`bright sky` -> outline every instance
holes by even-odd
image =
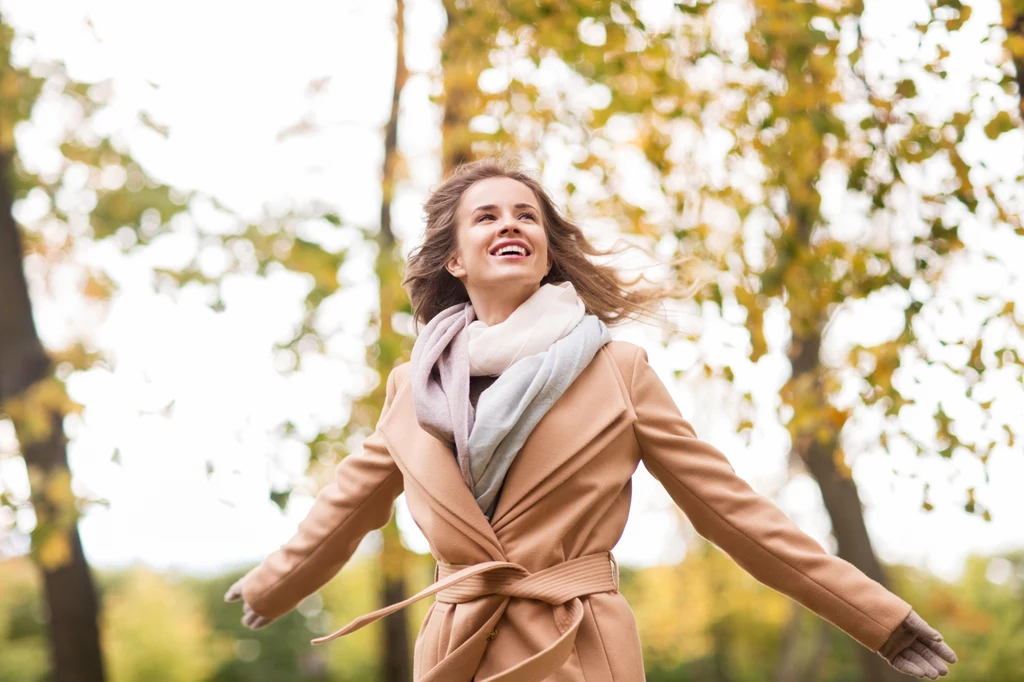
[[[317,484],[302,480],[305,464],[301,446],[273,441],[265,434],[284,419],[294,420],[304,436],[347,419],[347,401],[370,387],[363,361],[366,317],[375,297],[370,253],[357,251],[343,270],[346,291],[324,317],[343,330],[329,360],[312,361],[302,375],[282,379],[271,348],[298,320],[303,281],[282,275],[260,280],[236,279],[225,284],[226,312],[214,315],[196,295],[185,293],[177,303],[148,293],[149,268],[186,259],[198,246],[186,237],[173,237],[145,257],[122,259],[112,247],[81,255],[105,265],[122,287],[106,320],[83,319],[69,289],[51,301],[36,291],[39,332],[52,347],[84,328],[116,359],[114,371],[96,370],[69,382],[73,397],[87,406],[82,419],[68,420],[76,492],[109,498],[110,510],[94,508],[81,523],[87,558],[97,566],[114,566],[139,561],[162,568],[209,572],[258,561],[288,539],[311,505]],[[286,5],[248,2],[91,0],[88,4],[3,1],[5,19],[38,40],[14,53],[22,60],[37,56],[62,58],[78,80],[114,77],[117,105],[105,124],[126,140],[153,176],[177,186],[199,189],[254,217],[265,205],[282,206],[317,198],[340,207],[346,220],[372,226],[377,218],[382,147],[379,132],[388,112],[393,65],[392,4],[297,0]],[[883,561],[913,563],[953,579],[967,554],[1024,547],[1023,457],[998,448],[990,461],[991,483],[986,485],[975,461],[959,456],[951,463],[904,455],[860,454],[853,465],[872,538]],[[812,479],[786,475],[786,436],[773,415],[787,368],[780,348],[785,322],[779,310],[766,314],[772,354],[753,367],[738,363],[736,393],[753,389],[762,407],[753,446],[747,448],[736,435],[729,392],[673,384],[672,370],[687,366],[693,348],[662,349],[656,331],[638,327],[615,330],[612,336],[641,344],[700,436],[726,453],[740,475],[779,504],[803,529],[834,552],[820,495]],[[410,80],[404,97],[400,139],[412,175],[396,206],[396,229],[410,247],[421,238],[420,204],[438,177],[438,113],[427,100],[430,88],[424,72],[437,64],[436,41],[443,23],[438,2],[410,0],[408,12]],[[615,551],[622,563],[637,566],[681,559],[690,530],[680,521],[663,489],[641,468],[634,480],[634,504],[624,537]],[[839,338],[869,342],[889,335],[898,310],[852,304],[829,328]],[[726,320],[702,320],[700,344],[715,361],[738,358],[746,351],[736,310],[726,309]],[[964,480],[979,485],[978,499],[993,511],[994,521],[987,524],[962,513]],[[45,168],[48,131],[43,126],[21,132],[25,156]],[[311,110],[326,129],[316,136],[276,141],[277,133],[302,119]],[[269,485],[289,481],[302,483],[284,514],[268,500]],[[409,547],[429,551],[402,504],[398,517]],[[20,461],[0,462],[3,481],[22,490],[27,483]],[[166,141],[134,122],[140,108],[171,129]],[[312,103],[305,94],[309,81],[331,75],[331,86]],[[920,511],[922,482],[931,482],[935,512]],[[213,478],[206,478],[206,461],[217,464]],[[173,398],[170,418],[157,413]],[[29,517],[18,519],[22,530],[32,527]],[[363,552],[377,541],[374,533],[364,542]],[[951,389],[933,383],[921,392]],[[1022,413],[1006,401],[996,408]],[[928,434],[926,414],[917,433]],[[653,17],[660,3],[647,2]],[[110,462],[116,447],[121,464]]]

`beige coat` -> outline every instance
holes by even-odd
[[[911,606],[845,561],[831,555],[735,473],[723,453],[698,439],[638,345],[614,340],[602,348],[589,365],[537,425],[510,468],[491,524],[487,522],[462,478],[450,448],[418,427],[408,380],[408,362],[396,367],[388,377],[385,409],[374,432],[364,440],[362,452],[345,458],[337,467],[335,480],[321,491],[295,536],[245,577],[242,596],[257,614],[272,618],[283,615],[333,577],[351,556],[364,534],[387,523],[395,499],[404,489],[408,507],[438,562],[438,582],[410,600],[361,618],[318,643],[340,636],[426,595],[436,594],[415,642],[415,680],[455,682],[474,680],[531,682],[535,680],[632,682],[644,679],[641,645],[633,612],[617,588],[617,569],[610,551],[620,538],[630,508],[631,478],[641,460],[699,531],[758,580],[800,603],[876,652],[911,610]]]

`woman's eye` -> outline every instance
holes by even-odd
[[[520,215],[521,219],[525,217],[531,220],[535,220],[533,214],[529,213],[525,213]]]
[[[494,216],[490,214],[483,214],[478,217],[476,222],[480,222],[485,219],[489,219],[493,220]]]

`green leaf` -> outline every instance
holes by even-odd
[[[914,81],[910,79],[905,79],[898,82],[896,86],[896,94],[903,98],[912,98],[916,96],[917,92],[916,85]]]
[[[984,127],[984,131],[987,137],[992,140],[996,139],[1006,132],[1010,132],[1016,128],[1014,121],[1008,112],[1004,110],[998,112]]]
[[[292,492],[293,491],[290,490],[282,492],[271,491],[269,495],[272,502],[273,502],[283,511],[285,508]]]

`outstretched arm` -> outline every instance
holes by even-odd
[[[877,653],[894,635],[911,612],[911,605],[846,561],[827,553],[816,541],[797,527],[781,510],[737,475],[726,457],[713,446],[698,439],[691,424],[684,419],[668,391],[648,361],[646,350],[638,348],[630,381],[630,392],[637,418],[634,427],[646,469],[662,484],[699,533],[724,551],[757,580],[791,598],[846,632],[860,643]]]
[[[310,511],[298,527],[296,534],[230,589],[225,599],[242,597],[246,606],[245,623],[254,629],[263,626],[294,608],[301,600],[327,583],[351,557],[363,537],[370,531],[385,525],[391,516],[394,501],[403,490],[403,478],[379,431],[375,431],[362,441],[362,451],[345,457],[336,467],[334,480],[319,492]],[[387,380],[386,397],[381,416],[385,415],[394,397],[396,370],[392,370]]]

